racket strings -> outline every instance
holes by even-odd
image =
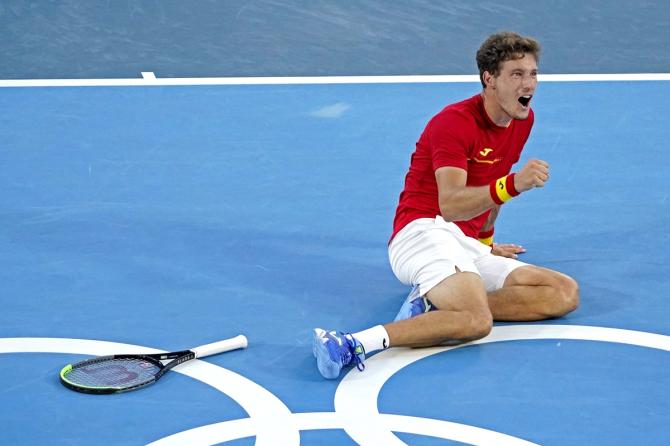
[[[160,367],[153,363],[139,358],[110,358],[110,359],[81,365],[74,368],[63,377],[71,383],[82,387],[101,388],[108,387],[123,388],[134,387],[153,380],[155,375],[160,371]]]

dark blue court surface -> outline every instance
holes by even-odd
[[[580,281],[582,306],[566,318],[535,324],[499,324],[486,340],[458,349],[387,350],[368,359],[365,372],[353,371],[335,382],[321,379],[311,353],[311,329],[317,327],[355,331],[392,319],[408,291],[390,272],[386,251],[394,211],[415,141],[429,118],[447,104],[476,94],[480,84],[297,85],[140,87],[0,88],[0,218],[0,356],[1,444],[298,445],[594,445],[668,444],[670,333],[667,272],[670,255],[663,245],[670,215],[663,115],[670,92],[669,82],[569,82],[541,84],[534,101],[536,124],[521,161],[539,157],[551,163],[551,180],[545,188],[527,193],[506,205],[496,226],[497,240],[521,243],[528,249],[522,260],[566,272]],[[154,386],[132,393],[107,396],[82,395],[65,389],[57,379],[62,366],[77,359],[143,347],[171,350],[187,348],[240,334],[248,336],[249,347],[180,366]],[[77,2],[35,4],[32,11],[14,1],[2,5],[2,21],[11,13],[36,23]],[[374,18],[409,33],[411,24],[392,14],[394,6]],[[119,71],[65,71],[75,76],[130,76],[135,67],[126,65]],[[643,4],[627,23],[644,21],[654,5]],[[475,49],[484,33],[465,24],[471,33],[466,46]],[[639,50],[640,58],[662,57],[667,49]],[[214,19],[189,8],[184,17],[199,16],[205,25]],[[25,64],[16,77],[41,77]],[[555,72],[581,72],[563,60]],[[267,4],[251,1],[240,17]],[[221,11],[220,3],[204,3],[203,12]],[[317,71],[285,72],[280,68],[271,74],[323,74]],[[571,17],[561,10],[555,21],[572,24]],[[651,64],[622,71],[655,71]],[[492,3],[476,3],[491,15]],[[258,13],[261,29],[270,15]],[[659,22],[649,22],[649,40]],[[165,2],[164,11],[173,11],[177,4]],[[107,20],[117,24],[118,8]],[[602,18],[615,13],[599,8]],[[201,76],[231,74],[207,71]]]
[[[470,74],[476,71],[474,54],[482,41],[491,33],[504,29],[510,29],[539,38],[544,46],[542,71],[546,73],[613,73],[667,72],[670,65],[670,48],[667,44],[670,9],[664,1],[579,0],[495,1],[421,0],[354,1],[264,0],[163,0],[159,1],[105,0],[80,0],[42,1],[4,0],[0,5],[0,52],[3,56],[0,79],[70,78],[137,78],[141,72],[151,71],[162,77],[289,76],[454,74]]]

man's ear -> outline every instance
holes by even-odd
[[[489,72],[488,71],[484,71],[483,76],[484,84],[488,87],[494,90],[495,90],[496,86],[496,80],[494,76]]]

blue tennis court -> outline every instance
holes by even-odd
[[[2,7],[3,43],[15,64],[5,67],[0,92],[0,191],[0,263],[2,444],[225,445],[617,445],[669,443],[670,333],[667,267],[670,257],[663,245],[670,215],[663,116],[670,89],[668,81],[541,81],[534,101],[535,125],[521,161],[541,157],[553,166],[550,183],[506,205],[496,226],[496,239],[525,245],[524,261],[565,272],[581,283],[581,308],[564,318],[529,324],[497,324],[489,338],[458,348],[390,349],[368,358],[363,374],[355,369],[336,381],[325,381],[316,370],[310,347],[313,327],[354,331],[392,320],[408,291],[391,273],[386,251],[394,212],[414,145],[427,121],[444,106],[477,93],[479,82],[320,83],[233,85],[10,87],[14,79],[105,79],[138,77],[129,47],[121,47],[107,66],[100,48],[90,68],[80,61],[91,55],[71,53],[67,63],[57,63],[60,47],[30,46],[29,32],[44,26],[42,38],[54,37],[64,19],[95,26],[105,20],[111,25],[95,43],[109,47],[141,28],[119,22],[133,9],[130,2],[112,3],[102,15],[73,0],[58,6],[47,1],[31,10],[14,1]],[[461,24],[463,46],[448,50],[470,58],[486,32],[474,28],[473,10],[459,9],[457,15],[418,1],[414,21],[403,22],[397,5],[385,9],[375,2],[358,10],[327,1],[322,4],[254,2],[207,3],[199,13],[168,1],[161,9],[136,5],[133,20],[195,29],[200,22],[206,35],[219,13],[223,24],[257,20],[260,30],[277,29],[278,41],[296,52],[273,51],[255,71],[240,61],[259,50],[250,29],[225,28],[232,40],[244,34],[224,66],[205,63],[222,48],[188,40],[203,62],[191,73],[192,61],[169,45],[162,63],[172,66],[172,77],[427,74],[473,74],[474,65],[423,68],[421,39],[408,41],[418,56],[396,71],[390,63],[401,37],[423,21],[434,36],[439,34],[438,18]],[[102,396],[73,393],[59,384],[58,373],[65,364],[87,357],[141,349],[178,350],[241,334],[247,335],[250,347],[179,366],[156,385],[128,394]],[[544,30],[531,23],[552,16],[535,5],[513,22],[515,7],[501,8],[495,28],[516,26],[546,42],[546,59],[552,73],[668,73],[669,53],[657,45],[665,32],[655,24],[669,14],[650,1],[636,11],[588,13],[603,2],[586,2],[581,13],[606,29],[619,25],[622,36],[634,32],[640,20],[651,20],[645,42],[650,50],[630,59],[601,56],[591,48],[584,55],[600,62],[589,72],[566,51],[551,53],[570,17],[562,8]],[[344,23],[368,24],[376,33],[370,42],[383,46],[381,26],[386,23],[390,45],[377,64],[353,57],[352,42],[362,31],[347,35]],[[340,70],[320,71],[321,49],[340,44]],[[280,23],[311,25],[312,44],[294,41]],[[51,51],[54,63],[38,73],[39,51]],[[573,24],[581,46],[589,37],[585,25]],[[492,3],[474,2],[490,18],[496,16]]]

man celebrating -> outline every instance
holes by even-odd
[[[430,120],[416,145],[395,216],[393,232],[388,250],[393,271],[400,281],[413,287],[394,322],[373,327],[354,334],[314,329],[313,350],[320,373],[327,379],[338,378],[342,367],[355,365],[363,371],[365,355],[392,346],[418,347],[472,341],[486,336],[491,331],[493,321],[531,321],[563,316],[577,308],[579,300],[578,284],[573,279],[561,273],[521,262],[516,257],[524,249],[515,245],[498,245],[493,243],[494,223],[504,203],[534,188],[542,188],[549,178],[548,162],[532,159],[515,173],[510,173],[512,165],[517,162],[533,125],[534,115],[530,106],[537,84],[537,69],[540,47],[536,40],[509,32],[493,34],[482,45],[476,55],[483,91],[468,99],[448,106]]]

